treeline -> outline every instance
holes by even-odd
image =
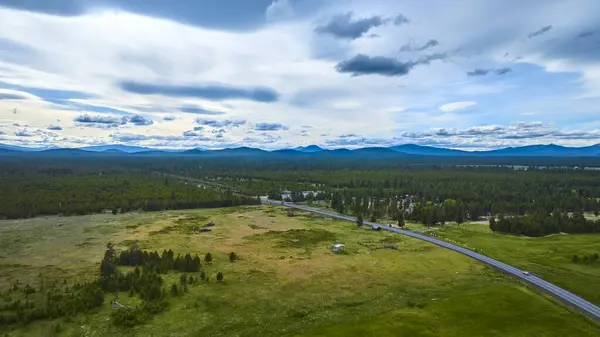
[[[582,233],[596,233],[600,232],[600,220],[587,220],[584,215],[580,213],[569,214],[555,210],[552,214],[542,213],[529,214],[524,216],[514,217],[506,217],[502,214],[499,215],[497,220],[493,217],[488,221],[491,231],[536,237],[559,233],[579,234]]]
[[[154,211],[173,209],[210,208],[261,203],[257,198],[241,196],[228,191],[220,191],[199,187],[194,184],[188,184],[177,179],[157,175],[121,172],[86,174],[63,174],[45,171],[47,173],[31,173],[22,178],[20,174],[0,179],[0,218],[22,218],[53,214],[76,215],[95,213],[110,209],[113,213],[126,212],[135,210]]]

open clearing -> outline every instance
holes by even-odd
[[[9,332],[10,336],[397,336],[598,336],[600,331],[597,324],[483,265],[464,256],[427,243],[394,234],[360,229],[351,223],[297,212],[295,217],[286,216],[287,210],[278,207],[256,206],[204,210],[95,215],[76,217],[55,217],[8,221],[0,221],[0,289],[5,289],[18,279],[23,283],[38,284],[41,274],[44,279],[73,282],[95,277],[107,242],[112,242],[121,250],[137,241],[141,249],[156,250],[171,249],[177,253],[212,254],[214,259],[205,269],[213,281],[190,287],[188,294],[172,299],[168,310],[155,316],[148,324],[125,330],[114,328],[109,321],[111,295],[107,294],[103,308],[68,321],[60,320],[62,331],[55,332],[50,321],[36,322]],[[481,250],[493,257],[511,243],[506,239],[493,250],[491,240]],[[334,241],[346,244],[345,254],[333,254],[329,248]],[[568,241],[554,243],[560,256],[567,254]],[[447,228],[439,232],[449,236],[459,235],[463,228]],[[135,305],[136,300],[122,293],[118,300],[125,305]],[[215,222],[211,232],[199,233],[198,229],[208,222]],[[232,264],[228,258],[229,252],[235,252],[240,259]],[[220,271],[225,275],[222,283],[214,281],[214,275]],[[482,229],[471,236],[486,235],[485,226],[472,225]],[[515,261],[502,259],[507,262],[531,263],[515,257]],[[165,275],[167,285],[177,278]]]

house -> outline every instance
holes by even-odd
[[[343,245],[345,244],[337,243],[332,246],[332,251],[338,253],[336,252],[340,252],[343,251],[345,246]]]

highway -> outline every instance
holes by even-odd
[[[600,307],[570,292],[540,278],[532,274],[526,275],[525,271],[486,256],[447,242],[409,231],[380,224],[364,221],[363,224],[367,226],[377,226],[384,230],[404,235],[438,245],[445,248],[458,252],[474,259],[478,260],[529,284],[551,295],[562,302],[580,311],[589,317],[600,322]],[[266,204],[271,204],[289,207],[342,220],[356,222],[356,218],[336,213],[326,211],[302,205],[297,205],[290,202],[285,202],[263,199],[262,202]]]

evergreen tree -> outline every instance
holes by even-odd
[[[205,263],[210,264],[211,264],[211,263],[213,259],[211,253],[206,253],[206,254],[204,258]]]

